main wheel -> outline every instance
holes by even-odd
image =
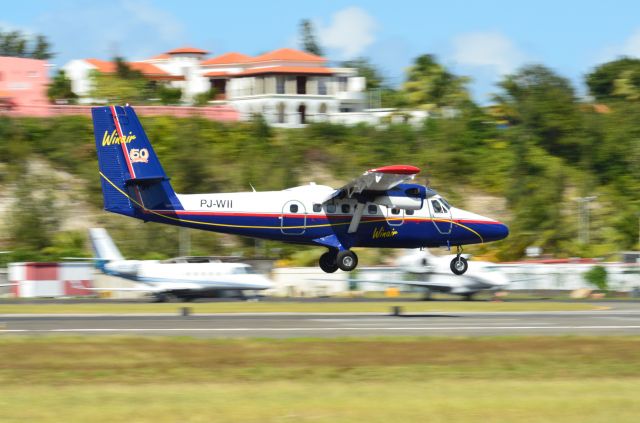
[[[339,252],[337,256],[337,264],[340,269],[344,271],[352,271],[357,267],[358,261],[357,255],[353,252],[349,250],[345,250]]]
[[[468,268],[468,263],[467,261],[464,257],[460,256],[455,258],[451,261],[450,267],[452,272],[457,275],[461,275],[465,273],[466,272]]]
[[[329,273],[334,273],[338,268],[336,261],[336,254],[331,252],[326,252],[322,254],[319,260],[319,266],[324,272]]]

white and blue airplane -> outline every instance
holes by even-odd
[[[255,272],[249,264],[237,262],[224,262],[214,259],[184,257],[166,260],[126,260],[119,251],[112,239],[104,228],[90,228],[89,233],[98,268],[105,274],[126,279],[136,283],[135,287],[90,288],[99,291],[135,291],[151,294],[157,301],[190,300],[197,298],[222,296],[229,293],[243,295],[243,291],[253,291],[269,289],[275,285],[267,278]]]
[[[312,184],[278,191],[198,194],[176,194],[133,108],[128,106],[93,107],[92,113],[105,210],[142,220],[284,242],[327,247],[327,252],[320,256],[319,265],[323,271],[330,273],[337,270],[350,271],[356,268],[358,259],[352,247],[412,248],[429,247],[457,247],[457,253],[449,265],[454,274],[463,274],[468,268],[467,260],[462,256],[462,246],[500,240],[508,236],[508,227],[498,221],[454,207],[432,189],[411,182],[420,171],[416,166],[397,165],[374,168],[338,189]]]

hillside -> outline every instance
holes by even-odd
[[[511,228],[511,236],[506,241],[469,250],[503,259],[513,259],[522,256],[527,246],[534,245],[555,256],[602,255],[634,247],[637,237],[638,177],[623,170],[635,162],[611,162],[613,170],[584,164],[584,158],[569,160],[564,149],[555,154],[517,125],[503,128],[480,109],[471,108],[452,118],[429,119],[423,127],[395,124],[380,128],[365,126],[348,127],[329,124],[312,124],[303,129],[273,129],[259,119],[249,123],[220,123],[199,118],[143,117],[143,123],[178,193],[248,190],[251,183],[257,190],[278,189],[312,181],[336,186],[367,169],[385,164],[406,163],[421,167],[420,183],[428,179],[430,185],[456,205],[504,220]],[[127,255],[133,257],[163,257],[177,254],[177,229],[169,226],[147,224],[102,212],[101,197],[91,122],[88,117],[69,116],[48,119],[0,117],[0,210],[3,226],[0,235],[0,249],[12,252],[1,259],[54,259],[60,256],[87,254],[84,228],[94,224],[106,226]],[[264,243],[190,230],[193,254],[255,253],[285,258],[299,248],[277,243]],[[598,196],[591,206],[589,244],[579,242],[580,221],[577,197],[586,195]],[[614,117],[586,114],[600,120]],[[637,139],[630,150],[637,155]]]

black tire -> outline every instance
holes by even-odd
[[[452,272],[457,275],[461,275],[465,273],[466,272],[468,268],[468,264],[467,260],[463,257],[460,257],[462,256],[454,258],[451,262],[450,267]]]
[[[336,262],[336,254],[331,252],[326,252],[322,254],[319,260],[319,267],[326,273],[333,273],[338,270],[338,266]]]
[[[345,250],[339,252],[337,256],[337,265],[341,270],[346,271],[352,271],[357,267],[358,261],[357,255],[353,252],[349,250]]]

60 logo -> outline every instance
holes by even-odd
[[[147,149],[145,148],[141,148],[143,149],[131,149],[129,152],[129,156],[132,163],[147,163],[148,161],[149,154]]]

